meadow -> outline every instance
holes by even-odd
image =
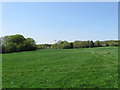
[[[19,52],[3,54],[2,57],[3,58],[2,65],[2,87],[5,88],[118,88],[118,47],[99,47],[97,48],[90,48],[70,49],[40,49],[35,51],[31,51]]]

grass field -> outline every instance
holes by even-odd
[[[71,49],[61,49],[57,50],[47,49],[43,49],[34,51],[22,52],[6,54],[3,54],[2,72],[3,80],[2,82],[3,88],[118,88],[118,48],[116,47],[102,47],[98,48],[91,48]]]

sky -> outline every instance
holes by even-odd
[[[70,42],[72,42],[76,40],[94,40],[92,41],[101,40],[101,41],[108,40],[117,40],[118,38],[118,3],[116,2],[3,2],[2,5],[2,36],[9,35],[20,34],[27,38],[29,37],[34,39],[35,40],[37,44],[55,43],[55,40],[66,40]]]

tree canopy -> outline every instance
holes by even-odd
[[[56,49],[63,49],[76,48],[86,48],[99,47],[113,46],[119,46],[120,45],[118,40],[114,40],[104,41],[100,41],[98,40],[94,42],[92,40],[84,41],[80,41],[76,40],[78,41],[70,42],[70,43],[66,41],[59,41],[56,43],[51,45],[51,48]]]
[[[24,38],[24,36],[22,35],[21,35],[18,34],[9,36],[1,37],[0,40],[1,38],[0,47],[2,47],[2,53],[7,53],[16,52],[25,51],[29,51],[36,50],[36,43],[34,39],[30,38]]]
[[[116,40],[98,41],[100,40],[98,40],[94,42],[92,40],[84,41],[77,41],[79,40],[72,42],[64,41],[60,40],[58,41],[54,44],[42,44],[36,45],[36,43],[34,39],[30,38],[26,38],[22,35],[18,34],[14,35],[6,36],[0,38],[0,51],[3,51],[1,52],[0,53],[8,53],[15,52],[26,51],[30,51],[38,49],[64,49],[79,48],[86,48],[99,47],[103,47],[114,46],[118,46],[120,45],[120,41]]]

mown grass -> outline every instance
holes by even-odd
[[[22,52],[17,53],[3,54],[2,73],[3,71],[2,78],[3,76],[2,82],[3,88],[118,88],[118,48],[116,47],[104,47],[100,48],[91,48],[71,49],[61,49],[57,50],[47,49],[43,49],[34,51]]]

